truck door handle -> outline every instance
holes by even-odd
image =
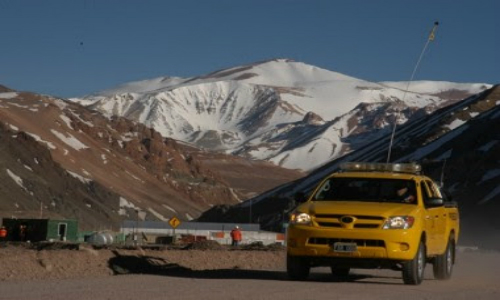
[[[426,216],[425,219],[428,220],[432,218],[430,216]]]

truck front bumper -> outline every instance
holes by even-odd
[[[364,230],[356,229],[326,229],[302,225],[293,225],[288,228],[287,237],[287,250],[289,255],[322,258],[354,258],[390,260],[404,261],[413,259],[417,251],[420,240],[420,235],[414,230],[392,229],[368,229]],[[356,250],[352,252],[335,252],[333,246],[336,242],[353,243],[357,245]]]

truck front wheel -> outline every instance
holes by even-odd
[[[433,270],[434,276],[436,279],[445,280],[451,277],[454,260],[455,250],[453,238],[449,240],[444,254],[438,256],[434,259]]]
[[[290,279],[293,280],[305,280],[308,278],[310,271],[310,266],[309,262],[306,258],[294,256],[287,254],[287,273]]]
[[[426,261],[426,255],[425,246],[423,242],[421,241],[418,248],[417,252],[414,258],[410,261],[404,263],[402,272],[403,276],[403,280],[405,284],[417,285],[421,284],[422,280],[423,280]]]

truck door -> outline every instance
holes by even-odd
[[[430,243],[427,250],[430,255],[442,254],[446,247],[446,230],[447,212],[444,205],[436,206],[435,205],[431,206],[428,200],[433,199],[443,199],[441,194],[433,182],[429,180],[424,180],[422,184],[423,199],[426,212],[425,216],[427,229],[427,237]]]
[[[446,228],[446,224],[448,217],[446,208],[444,206],[444,201],[442,206],[435,207],[432,209],[434,214],[436,230],[435,235],[436,241],[436,250],[438,254],[442,254],[445,251],[448,239],[447,238]],[[430,181],[425,181],[430,189],[433,198],[444,199],[440,191],[437,187],[434,182]]]
[[[426,239],[427,253],[432,254],[436,252],[436,239],[435,237],[437,233],[435,214],[436,213],[433,208],[425,207],[425,214],[424,226],[426,234]],[[420,185],[422,198],[424,205],[432,196],[431,192],[428,186],[425,181],[422,181]]]

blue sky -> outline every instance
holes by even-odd
[[[414,80],[440,80],[462,82],[500,83],[500,0],[436,0],[432,1],[360,0],[331,1],[309,0],[157,0],[0,0],[0,84],[14,89],[68,97],[79,96],[115,86],[126,82],[164,76],[190,77],[225,68],[275,58],[288,58],[362,79],[373,81],[401,81],[408,80],[434,22],[440,22],[436,38],[429,47]]]

